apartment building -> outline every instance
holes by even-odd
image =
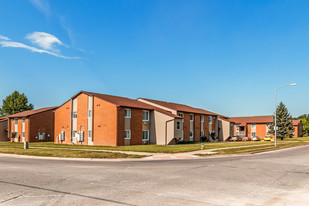
[[[234,129],[234,135],[242,137],[251,137],[251,138],[256,136],[262,138],[262,139],[267,136],[269,136],[273,137],[273,135],[269,133],[269,126],[273,121],[274,116],[250,116],[248,117],[231,117],[230,120],[231,121],[235,122]]]
[[[218,135],[219,141],[225,141],[228,137],[233,136],[234,136],[234,124],[236,124],[227,117],[220,115],[218,118]]]
[[[8,134],[8,119],[5,117],[1,117],[0,120],[0,142],[3,141],[9,141]]]
[[[133,145],[152,144],[171,144],[177,141],[179,137],[178,126],[177,122],[182,119],[182,117],[133,99],[103,94],[81,91],[75,95],[53,112],[55,115],[55,144],[73,144],[94,145],[117,146]]]
[[[303,128],[302,121],[300,120],[293,120],[292,123],[293,123],[294,131],[294,137],[302,137],[303,135]]]
[[[54,133],[54,120],[53,111],[58,107],[46,107],[48,108],[43,108],[35,110],[31,110],[22,112],[7,116],[8,120],[8,134],[12,142],[22,142],[27,141],[32,142],[49,141],[53,141]]]
[[[176,127],[178,131],[181,135],[180,141],[200,141],[203,136],[209,138],[211,137],[218,140],[218,114],[213,113],[209,111],[198,108],[196,108],[186,105],[162,101],[143,98],[138,98],[137,100],[144,103],[161,109],[169,112],[175,115],[182,117],[184,119],[178,119],[176,122]]]

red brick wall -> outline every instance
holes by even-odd
[[[95,145],[116,146],[117,146],[117,109],[116,105],[110,103],[95,97],[94,96],[93,119],[93,144]]]
[[[184,113],[184,126],[183,124],[184,128],[183,128],[184,130],[184,141],[190,141],[190,113]]]
[[[121,108],[118,108],[118,119],[117,123],[118,121],[117,130],[117,145],[120,146],[124,146],[125,143],[124,142],[125,120],[125,108],[119,107]]]
[[[140,109],[131,108],[131,136],[130,145],[141,145],[142,143],[142,136],[143,126],[142,117],[143,111],[144,110]]]
[[[29,132],[29,142],[40,142],[38,134],[40,131],[40,134],[45,133],[45,141],[54,141],[54,117],[53,110],[49,110],[40,113],[29,116],[30,131],[27,129],[29,129],[29,126],[27,126],[27,119],[26,122],[26,128],[25,126],[26,134]],[[48,138],[48,133],[51,136],[49,137]],[[20,122],[20,126],[21,128],[21,124]]]
[[[84,132],[84,142],[80,143],[81,142],[77,142],[77,144],[81,144],[88,145],[88,95],[81,93],[83,94],[78,95],[77,98],[77,133],[81,132],[80,131],[80,130]]]
[[[208,115],[204,115],[204,133],[207,138],[209,138],[209,116]]]
[[[197,114],[195,114],[194,117],[194,141],[200,141],[201,139],[200,140],[201,128],[200,130],[201,126],[200,121],[201,115]]]
[[[71,122],[71,101],[68,101],[57,109],[54,113],[54,141],[55,145],[57,142],[57,138],[58,138],[58,142],[60,145],[59,135],[63,130],[65,133],[65,141],[64,141],[61,143],[66,144],[71,143],[71,130],[70,126]]]
[[[4,121],[0,122],[0,141],[9,141],[8,135],[6,129],[8,129],[8,121]]]

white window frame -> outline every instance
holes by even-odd
[[[72,115],[73,120],[74,119],[77,119],[77,111],[74,111]],[[76,118],[75,116],[76,113]]]
[[[131,109],[125,109],[125,118],[131,118]],[[129,114],[129,115],[128,116],[128,114]]]
[[[124,140],[125,139],[131,139],[131,130],[125,130]],[[126,132],[128,132],[129,136],[130,137],[126,137]]]
[[[204,115],[201,115],[201,122],[204,122]]]
[[[190,120],[192,123],[194,121],[194,115],[192,114],[190,114]],[[193,118],[191,119],[192,116]]]
[[[176,130],[180,130],[181,128],[181,124],[180,120],[177,120],[176,123]],[[178,125],[179,123],[179,127],[178,129]]]
[[[251,129],[256,129],[256,124],[254,123],[251,124]]]
[[[142,140],[146,141],[144,140],[149,141],[149,137],[150,133],[149,135],[149,130],[143,130],[143,133]],[[144,133],[145,132],[148,134],[148,138],[146,139],[144,139]]]
[[[209,116],[209,124],[212,124],[213,123],[213,119],[212,116]]]
[[[148,110],[143,110],[143,121],[149,121],[149,117],[150,113]],[[144,119],[144,113],[148,113],[147,114],[148,119]]]
[[[203,129],[201,132],[201,137],[203,137],[205,135]]]
[[[252,132],[251,133],[251,137],[256,137],[256,132]],[[254,133],[255,135],[252,134]]]

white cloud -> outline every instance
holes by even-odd
[[[32,43],[37,45],[42,48],[46,50],[59,51],[55,47],[56,44],[60,45],[64,45],[65,46],[58,38],[53,35],[43,32],[34,32],[32,33],[25,36],[27,37],[24,37],[32,42]]]
[[[12,41],[7,37],[0,35],[0,46],[3,47],[21,48],[29,50],[33,52],[40,53],[44,53],[58,57],[66,59],[80,59],[80,57],[70,57],[62,55],[60,52],[56,51],[57,52],[51,51],[46,50],[48,49],[42,49],[30,46],[27,45],[19,42],[16,42]],[[63,44],[61,41],[52,35],[49,36],[52,39],[47,38],[46,42],[48,42],[49,43],[44,43],[44,41],[39,41],[38,45],[43,45],[42,47],[48,48],[52,48],[54,43]],[[45,33],[48,37],[49,34]],[[45,32],[40,32],[43,33]]]
[[[0,40],[6,40],[6,41],[10,40],[8,37],[0,35]]]
[[[52,14],[51,13],[49,5],[48,0],[29,0],[37,9],[43,13],[48,17]]]

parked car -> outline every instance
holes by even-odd
[[[273,139],[269,136],[266,136],[264,139],[264,141],[271,141]]]
[[[243,136],[242,141],[251,141],[251,138],[249,137],[244,137]]]
[[[260,137],[255,136],[254,138],[253,136],[251,140],[254,141],[260,141]]]

